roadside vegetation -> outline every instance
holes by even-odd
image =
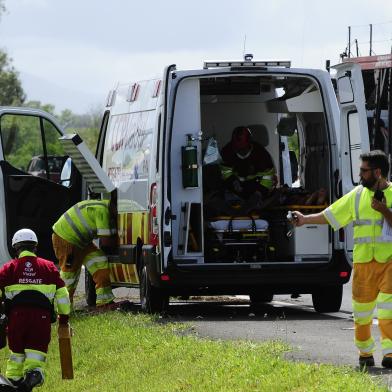
[[[138,392],[151,391],[167,392],[184,391],[261,391],[265,392],[300,391],[387,391],[386,387],[379,386],[365,373],[361,373],[347,367],[335,367],[327,365],[314,365],[285,361],[281,356],[290,349],[285,343],[275,341],[259,344],[243,341],[213,341],[196,337],[192,332],[192,328],[188,324],[167,323],[160,319],[140,314],[123,313],[115,311],[103,314],[75,316],[72,320],[74,332],[73,342],[74,380],[61,380],[61,376],[56,331],[54,327],[50,348],[46,383],[39,391],[97,391],[101,392],[110,391]],[[1,350],[0,355],[0,365],[3,374],[9,350]]]

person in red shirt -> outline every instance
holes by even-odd
[[[59,323],[68,323],[68,316],[70,312],[70,302],[68,292],[54,263],[36,256],[36,250],[38,242],[36,234],[31,229],[21,229],[15,233],[12,239],[12,245],[18,257],[4,264],[0,271],[0,287],[4,294],[5,309],[8,316],[8,343],[10,351],[10,355],[7,363],[6,376],[20,391],[29,392],[36,386],[42,385],[44,381],[44,367],[51,334],[51,323],[55,305],[57,309]]]
[[[233,130],[231,141],[223,147],[221,154],[223,162],[221,165],[221,170],[222,176],[226,189],[245,201],[247,210],[256,209],[262,205],[262,202],[276,184],[276,177],[273,162],[270,155],[264,147],[252,139],[251,131],[246,126],[238,126]]]

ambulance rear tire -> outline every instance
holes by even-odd
[[[96,298],[95,283],[93,279],[91,274],[85,268],[85,292],[87,306],[94,307],[96,306]]]
[[[251,304],[251,305],[255,305],[267,303],[271,302],[273,299],[274,294],[267,292],[254,292],[256,293],[251,293],[250,292],[249,297]]]
[[[338,312],[341,306],[343,293],[343,285],[334,285],[332,286],[325,286],[312,293],[312,299],[314,308],[316,312],[323,313],[327,313]]]
[[[157,313],[158,314],[163,313],[167,310],[169,302],[169,297],[162,289],[152,286],[150,279],[147,272],[147,267],[144,265],[141,271],[140,282],[140,298],[141,308],[143,312],[153,314]]]

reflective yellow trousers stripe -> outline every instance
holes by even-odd
[[[6,372],[6,376],[8,379],[17,380],[23,377],[23,369],[25,358],[25,357],[24,353],[15,353],[11,351],[7,362]]]
[[[75,246],[72,246],[66,241],[54,233],[52,237],[53,247],[57,258],[58,258],[61,270],[60,274],[64,281],[69,292],[70,300],[72,301],[74,292],[78,283],[81,266],[84,264],[91,274],[96,285],[97,294],[98,296],[98,289],[104,289],[105,295],[103,296],[102,303],[110,302],[115,296],[107,294],[111,291],[110,272],[107,258],[104,252],[99,249],[92,243],[82,249]],[[72,259],[72,265],[68,267],[67,262]],[[99,303],[101,299],[97,298],[97,303]]]

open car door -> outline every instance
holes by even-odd
[[[354,188],[359,182],[360,155],[365,152],[369,152],[369,136],[366,113],[363,81],[360,65],[347,62],[333,67],[337,70],[336,79],[337,77],[338,100],[341,114],[340,121],[341,173],[342,189],[343,195]],[[352,231],[352,225],[346,229],[345,244],[347,255],[352,259],[353,240]]]
[[[40,256],[55,261],[51,242],[52,226],[61,214],[81,198],[81,178],[75,174],[65,187],[60,178],[62,167],[68,157],[58,139],[64,133],[53,116],[40,110],[24,108],[1,107],[0,112],[0,195],[0,256],[3,263],[13,256],[11,241],[14,232],[22,228],[29,228],[35,231],[39,239],[38,252]]]
[[[115,188],[81,138],[77,135],[65,135],[53,116],[40,110],[24,108],[10,108],[2,107],[0,112],[0,215],[2,224],[0,226],[0,256],[3,263],[13,256],[11,241],[14,232],[22,228],[29,228],[35,231],[38,237],[38,254],[42,257],[55,261],[55,257],[52,248],[51,238],[53,225],[60,216],[69,208],[82,199],[82,193],[86,184],[94,193],[107,193]],[[76,166],[77,170],[72,170]]]

